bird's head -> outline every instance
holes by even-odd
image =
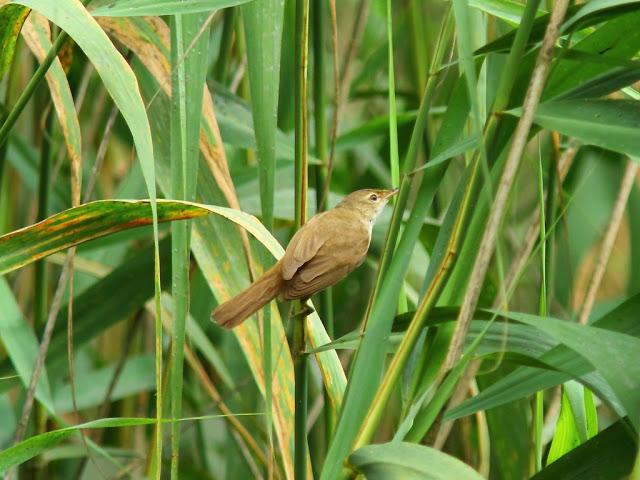
[[[360,212],[367,221],[373,223],[391,198],[398,192],[398,189],[389,190],[379,189],[363,189],[352,192],[348,195],[339,203],[338,207],[347,208]]]

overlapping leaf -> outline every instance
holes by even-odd
[[[480,474],[464,463],[457,459],[442,452],[426,446],[400,442],[395,442],[378,445],[369,445],[354,452],[349,458],[350,465],[371,480],[384,480],[388,478],[444,480],[454,478],[474,480],[479,480],[483,478]]]
[[[187,2],[183,0],[98,0],[92,5],[91,12],[93,16],[120,16],[124,17],[141,16],[176,15],[210,12],[223,8],[231,7],[252,1],[253,0],[191,0]]]

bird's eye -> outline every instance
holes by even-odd
[[[373,193],[375,194],[371,194],[369,198],[370,200],[375,202],[376,200],[377,202],[378,198],[377,194]]]

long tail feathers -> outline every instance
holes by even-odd
[[[245,290],[231,299],[218,306],[212,313],[212,319],[225,328],[231,329],[237,326],[277,296],[281,289],[283,281],[278,263]]]

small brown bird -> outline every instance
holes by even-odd
[[[276,297],[285,300],[299,299],[305,301],[314,294],[336,283],[344,278],[364,261],[370,242],[373,224],[391,197],[397,193],[397,189],[393,190],[363,189],[354,192],[345,197],[335,208],[315,215],[294,235],[281,259],[261,277],[245,290],[236,296],[218,306],[212,313],[212,318],[225,328],[232,328],[238,325]]]

